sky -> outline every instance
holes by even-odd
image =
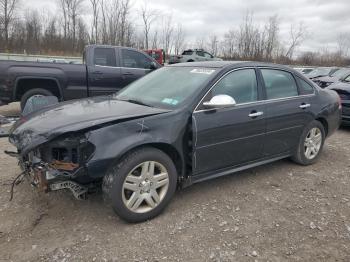
[[[132,0],[133,10],[139,10],[144,3],[146,1],[149,8],[156,9],[161,14],[166,15],[172,13],[174,22],[181,22],[185,32],[187,40],[194,43],[196,39],[208,37],[210,35],[215,34],[221,37],[230,29],[238,27],[247,12],[253,12],[256,23],[263,25],[270,16],[277,15],[280,23],[280,35],[282,42],[288,43],[290,27],[292,23],[298,25],[301,21],[304,25],[307,32],[307,38],[299,48],[299,52],[312,51],[318,51],[326,48],[331,51],[337,48],[337,36],[340,34],[346,34],[350,35],[350,0],[218,0],[212,1],[200,0]],[[22,0],[22,4],[25,10],[34,9],[48,11],[55,15],[55,4],[57,0]],[[131,15],[136,25],[141,28],[141,23],[137,11],[134,11]],[[90,1],[86,0],[85,15],[85,19],[89,20],[90,9],[88,3]]]

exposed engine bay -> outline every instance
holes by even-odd
[[[30,152],[20,160],[20,165],[23,171],[24,172],[31,177],[31,183],[41,191],[46,192],[64,189],[69,189],[77,199],[83,199],[88,191],[90,185],[84,185],[79,182],[79,177],[86,175],[85,163],[92,155],[94,151],[94,146],[86,140],[85,135],[81,135],[71,134],[63,138],[61,137],[55,140],[42,145],[36,149]]]

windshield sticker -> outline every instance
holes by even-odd
[[[162,101],[162,103],[173,105],[177,105],[178,104],[178,100],[173,99],[169,98],[164,98]]]
[[[196,68],[198,69],[194,69],[189,72],[192,73],[205,74],[210,75],[215,72],[215,70],[202,68]]]

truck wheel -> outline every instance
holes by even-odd
[[[32,89],[28,91],[22,96],[20,104],[22,112],[24,108],[26,104],[26,103],[30,98],[38,96],[53,96],[53,94],[49,91],[44,89],[38,88],[34,89]]]
[[[142,148],[128,154],[122,159],[110,168],[103,180],[102,190],[103,190],[104,199],[111,203],[114,210],[123,220],[134,223],[148,220],[160,214],[170,201],[176,189],[177,179],[177,172],[174,164],[170,157],[158,149],[152,148]]]

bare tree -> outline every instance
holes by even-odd
[[[224,57],[228,59],[232,59],[237,51],[237,33],[234,29],[230,29],[224,36],[224,39],[222,44],[223,52]]]
[[[270,61],[271,61],[273,56],[273,52],[276,48],[279,43],[278,42],[278,36],[279,28],[278,17],[279,16],[275,15],[271,17],[270,17],[267,24],[265,26],[266,37],[264,45],[265,59],[265,60]]]
[[[131,6],[130,5],[130,0],[124,0],[121,2],[121,6],[120,25],[119,36],[120,42],[119,40],[120,45],[124,46],[128,41],[127,39],[130,37],[131,30],[131,26],[129,21],[128,18],[130,11]]]
[[[157,10],[153,10],[148,7],[146,2],[144,2],[144,4],[141,9],[141,16],[143,23],[143,28],[145,45],[145,49],[148,49],[149,47],[149,41],[150,33],[152,25],[158,17],[159,15]]]
[[[99,39],[98,34],[99,17],[100,11],[100,0],[90,0],[90,1],[92,8],[92,14],[93,16],[91,30],[91,38],[93,43],[97,44]]]
[[[80,13],[82,6],[82,4],[84,0],[70,0],[70,3],[69,16],[71,20],[72,26],[72,44],[73,50],[75,49],[76,39],[76,35],[77,27],[79,19]]]
[[[301,21],[297,27],[296,28],[294,24],[291,24],[290,31],[290,40],[291,40],[288,46],[287,51],[285,55],[287,57],[290,59],[292,59],[295,51],[297,47],[301,45],[302,42],[306,36],[306,32],[304,24]]]
[[[217,35],[210,35],[208,39],[208,43],[209,51],[212,55],[217,56],[218,52],[218,46],[219,42],[218,37]]]
[[[63,24],[64,38],[67,39],[69,30],[69,17],[68,13],[70,2],[71,1],[63,0],[58,0],[58,4],[60,9],[61,9],[63,20]]]
[[[173,18],[171,13],[170,15],[166,15],[163,17],[162,30],[162,44],[165,54],[167,55],[170,53],[172,41],[174,31],[173,22]]]
[[[181,24],[177,24],[177,26],[174,32],[174,49],[175,55],[177,55],[181,52],[184,47],[185,38],[185,34],[184,32]]]
[[[10,27],[14,19],[15,11],[19,3],[19,0],[0,0],[0,16],[1,22],[3,26],[3,32],[5,40],[5,49],[8,49],[9,41],[9,39]]]
[[[347,57],[349,55],[350,43],[350,36],[347,34],[342,33],[337,36],[337,38],[338,52],[340,56],[345,57]]]

